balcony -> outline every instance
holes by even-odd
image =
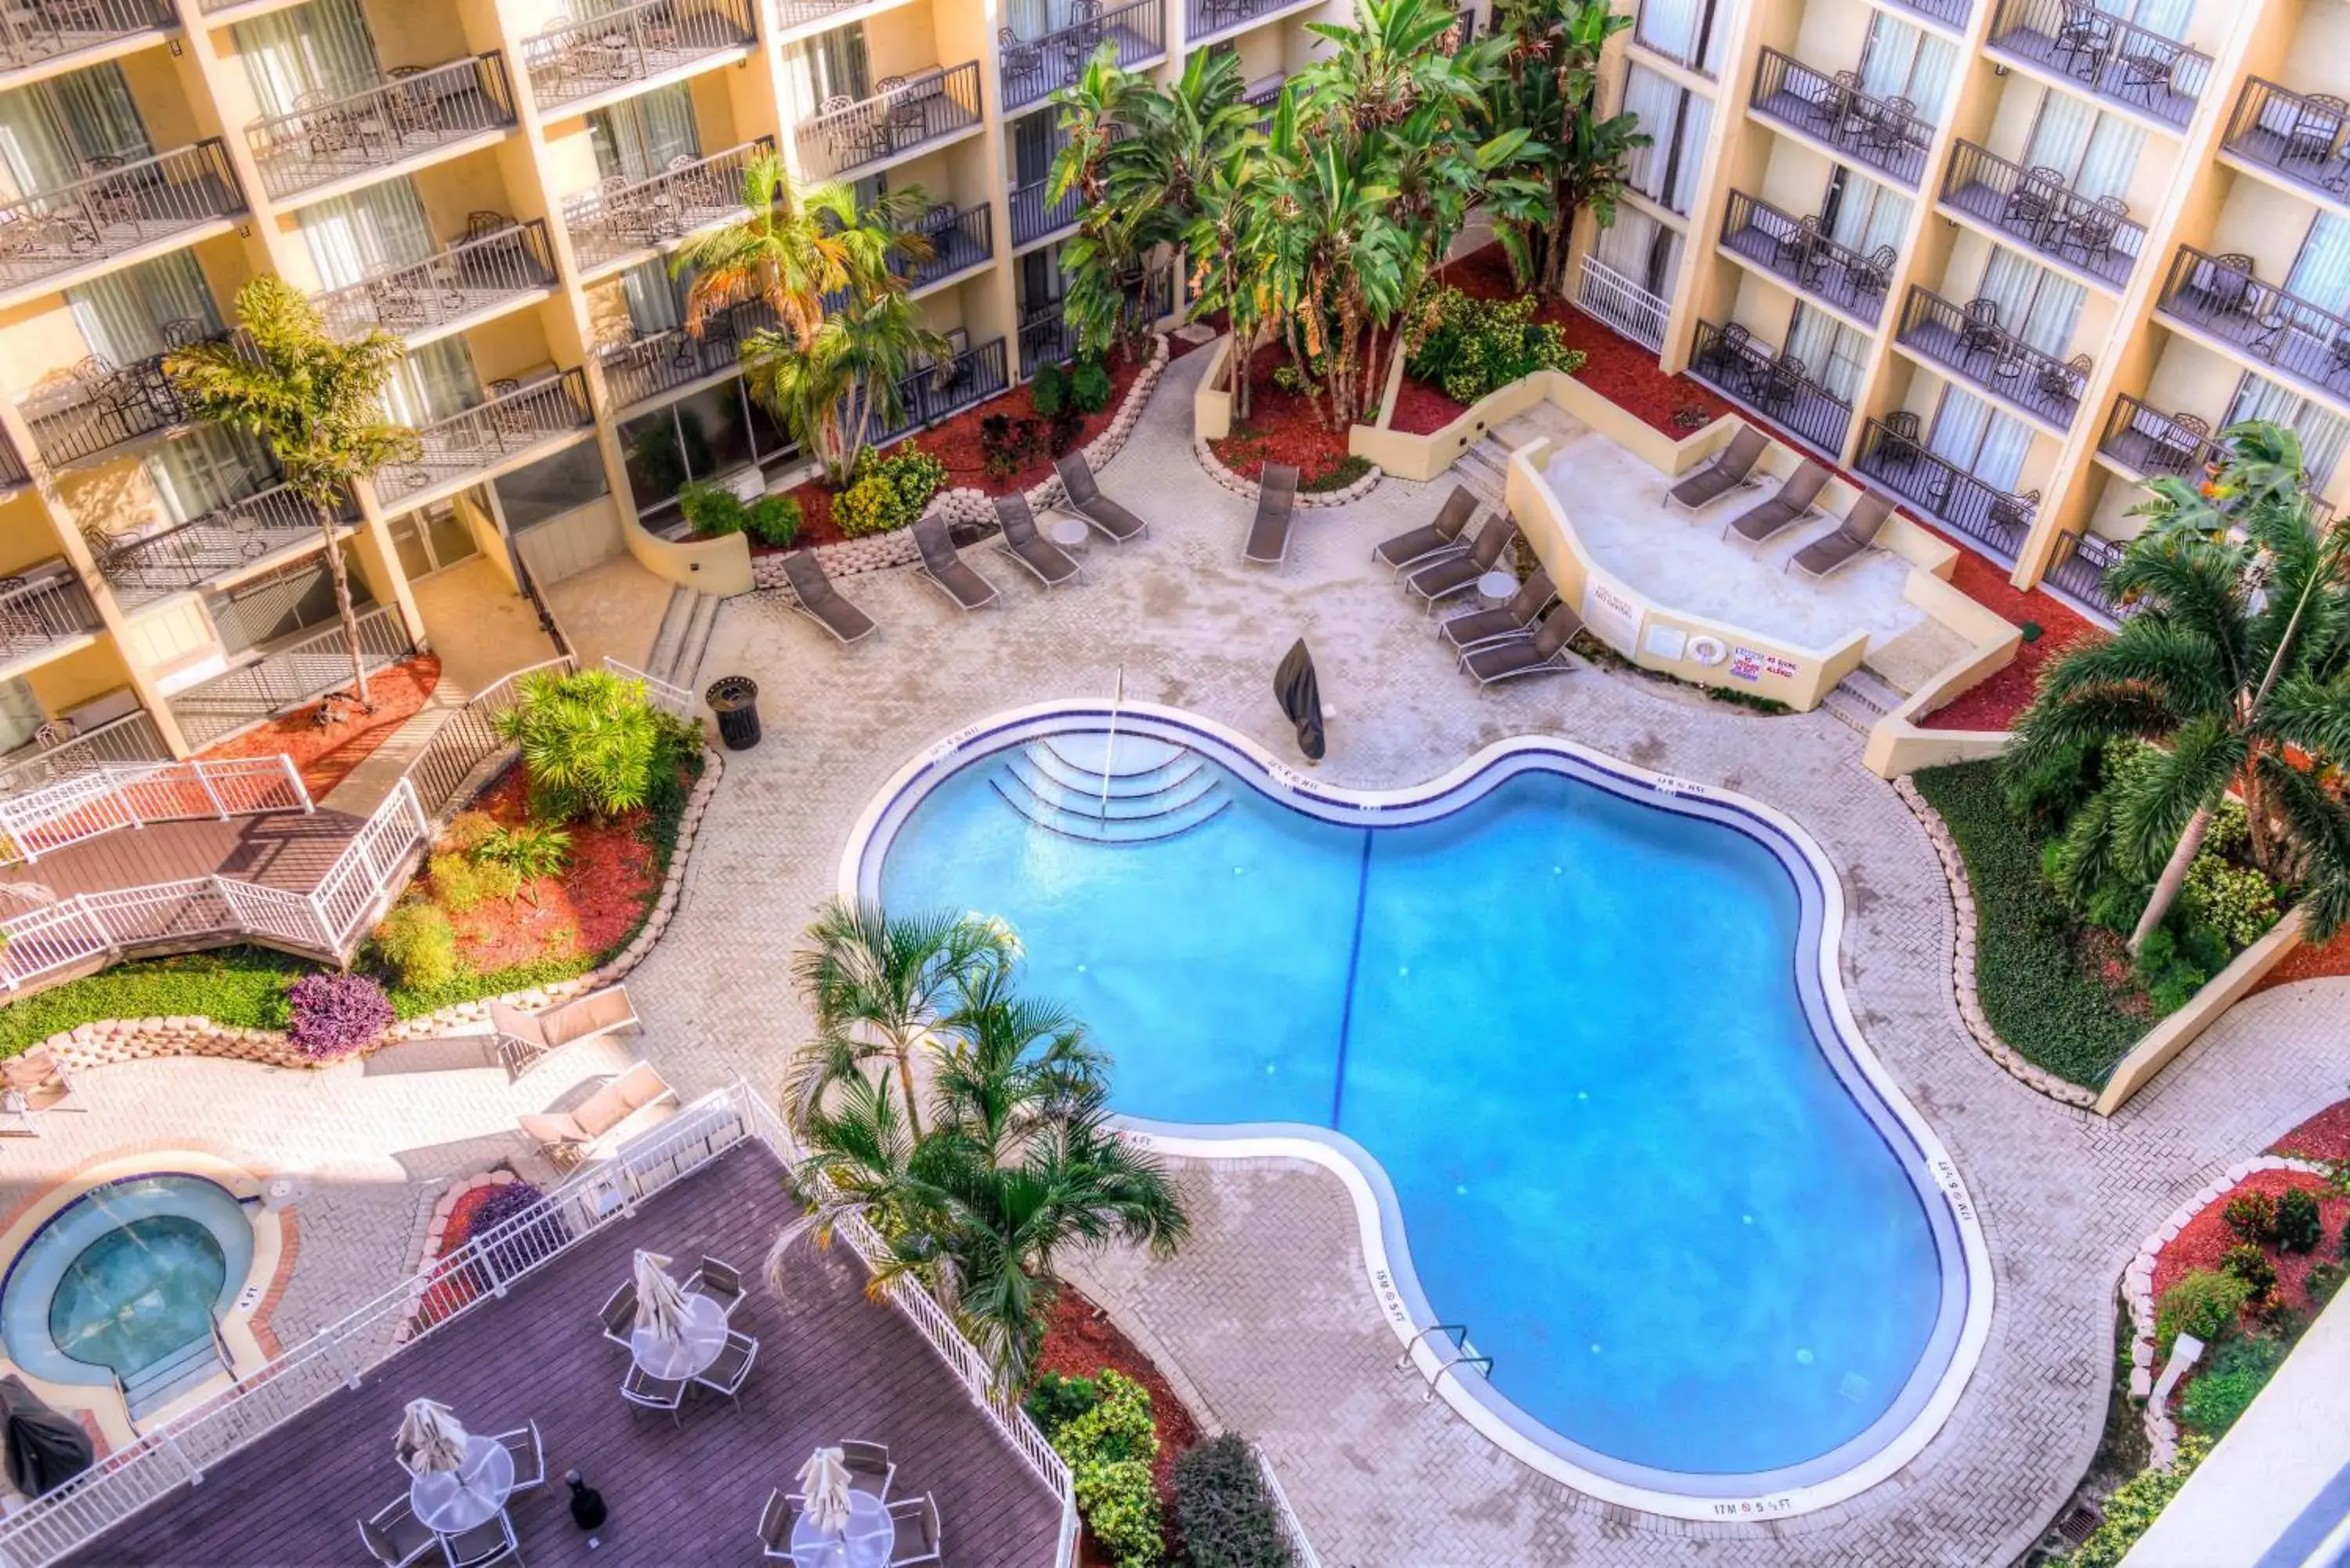
[[[0,761],[0,794],[26,793],[112,764],[171,761],[171,756],[153,721],[127,691],[121,691],[43,726],[61,739],[45,748],[32,742]],[[131,711],[110,720],[93,717],[93,712],[119,709],[127,702]]]
[[[1045,364],[1064,362],[1074,357],[1076,347],[1076,333],[1066,325],[1064,303],[1057,298],[1031,306],[1022,306],[1016,333],[1023,374],[1031,375]]]
[[[2120,394],[2099,438],[2098,451],[2139,476],[2200,474],[2207,463],[2216,460],[2220,452],[2207,421],[2191,415],[2164,415],[2134,396]]]
[[[406,160],[515,124],[515,111],[503,57],[495,51],[411,73],[348,96],[305,106],[249,126],[246,134],[269,196],[284,200],[353,176],[381,177]]]
[[[775,327],[775,314],[764,301],[753,299],[709,316],[699,337],[681,327],[598,348],[598,365],[613,406],[623,410],[671,391],[737,369],[740,341],[756,332]]]
[[[2228,152],[2270,171],[2306,191],[2340,202],[2350,195],[2350,149],[2342,146],[2346,116],[2339,99],[2303,97],[2260,78],[2248,79],[2222,142]]]
[[[2251,259],[2239,254],[2214,257],[2183,244],[2172,265],[2160,301],[2161,312],[2235,348],[2245,357],[2346,408],[2350,403],[2350,320],[2255,278]]]
[[[1051,182],[1049,178],[1013,188],[1008,197],[1014,249],[1025,248],[1076,226],[1084,207],[1080,192],[1075,185],[1057,202],[1049,200]]]
[[[1802,361],[1755,340],[1740,323],[1723,327],[1700,320],[1689,371],[1693,377],[1763,416],[1799,438],[1831,461],[1839,461],[1854,409],[1811,378]]]
[[[2126,285],[2138,259],[2146,234],[2144,226],[2127,218],[2127,203],[2110,196],[2089,202],[2074,193],[2054,169],[2026,169],[1969,141],[1956,142],[1941,195],[1944,202],[2008,236],[2019,239],[2038,254],[2090,280],[2117,288]]]
[[[63,380],[30,392],[20,405],[45,462],[54,469],[88,462],[187,423],[192,418],[178,390],[161,368],[165,353],[120,369],[100,356],[88,356]],[[164,324],[163,336],[173,347],[227,340],[227,333],[205,333],[202,323],[189,320]]]
[[[253,567],[284,552],[307,547],[323,537],[317,515],[307,502],[280,484],[147,537],[111,543],[98,554],[98,566],[122,608],[136,609],[173,594],[197,589],[231,574]],[[357,506],[347,503],[338,518],[346,523],[358,521]]]
[[[53,560],[0,579],[0,669],[9,669],[99,629],[101,622],[79,577],[63,559]]]
[[[522,40],[521,54],[536,100],[544,109],[608,93],[754,44],[755,33],[749,0],[641,0],[637,4],[597,14],[590,20],[564,23]]]
[[[467,240],[421,263],[373,274],[348,286],[312,296],[330,331],[350,337],[378,327],[404,337],[435,331],[518,298],[551,288],[556,280],[544,220],[536,219]]]
[[[2090,533],[2064,535],[2058,543],[2058,555],[2043,577],[2043,586],[2055,588],[2108,619],[2119,619],[2130,612],[2106,587],[2106,576],[2122,560],[2125,545]]]
[[[2077,413],[2093,362],[2085,353],[2064,362],[2022,340],[1998,323],[1995,303],[1979,298],[1964,308],[1919,286],[1911,287],[1896,341],[1928,360],[1960,376],[2018,410],[2063,432]]]
[[[0,431],[0,499],[12,495],[31,483],[29,472],[22,458],[5,431]]]
[[[222,675],[173,694],[166,701],[189,745],[203,748],[350,684],[352,666],[348,642],[338,619],[308,629],[259,650],[258,657]],[[403,624],[392,607],[359,605],[357,619],[364,665],[373,674],[413,651]],[[224,627],[224,634],[234,637],[236,630]],[[233,606],[215,614],[233,614]]]
[[[1000,44],[1000,74],[1006,114],[1023,109],[1076,81],[1102,43],[1115,44],[1117,64],[1128,69],[1164,55],[1164,6],[1159,0],[1130,0],[1087,19],[1045,34],[1033,40],[1010,39]]]
[[[899,381],[897,389],[902,412],[897,420],[883,421],[877,413],[870,440],[878,442],[890,441],[911,431],[926,427],[1007,389],[1009,385],[1005,340],[1000,337],[958,351],[940,369],[919,371]]]
[[[2080,84],[2103,99],[2136,109],[2175,129],[2188,125],[2215,64],[2210,56],[2080,0],[2002,0],[1988,39],[1990,49],[2033,64],[2062,78]]]
[[[991,206],[983,204],[958,210],[935,205],[919,227],[931,242],[933,253],[931,258],[913,265],[909,275],[910,286],[917,292],[990,261],[993,255]]]
[[[592,412],[583,372],[572,368],[524,386],[495,382],[489,400],[455,416],[417,430],[422,451],[414,462],[389,466],[377,476],[376,489],[389,510],[426,488],[477,476],[511,455],[592,425]]]
[[[145,32],[174,26],[178,20],[171,5],[161,0],[32,0],[30,4],[10,7],[0,18],[0,69],[16,69],[62,57]]]
[[[155,157],[102,170],[75,182],[0,204],[0,290],[10,290],[88,267],[245,210],[245,201],[219,139],[208,139]]]
[[[1244,28],[1284,13],[1309,8],[1314,0],[1186,0],[1186,39],[1193,45]]]
[[[1892,4],[1898,9],[1926,19],[1941,23],[1963,32],[1970,26],[1977,0],[1892,0]]]
[[[754,155],[772,150],[772,140],[764,137],[696,161],[681,159],[676,168],[631,184],[616,178],[597,190],[566,199],[563,220],[582,269],[592,270],[743,213],[741,174]]]
[[[1730,194],[1721,237],[1723,247],[1872,328],[1880,321],[1898,254],[1889,244],[1867,257],[1825,236],[1816,217],[1798,219],[1764,202],[1734,190]]]
[[[1925,449],[1917,439],[1915,415],[1906,416],[1907,429],[1896,429],[1884,421],[1868,420],[1856,468],[1918,508],[1929,517],[1975,542],[1995,559],[2012,565],[2029,533],[2040,499],[2037,492],[2018,495],[1995,488]]]
[[[895,159],[975,127],[981,120],[979,63],[975,59],[951,67],[935,68],[901,82],[885,78],[873,96],[859,101],[835,105],[800,125],[795,135],[804,173],[816,179],[836,177]]]
[[[1860,90],[1856,72],[1843,72],[1831,78],[1777,50],[1766,47],[1762,50],[1750,106],[1758,115],[1823,142],[1839,155],[1887,175],[1914,191],[1919,184],[1933,129],[1906,99],[1876,97]]]
[[[1586,253],[1580,258],[1576,303],[1585,311],[1625,337],[1653,350],[1661,350],[1670,315],[1669,302]]]

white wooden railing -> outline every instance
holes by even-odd
[[[37,861],[40,856],[116,830],[166,822],[314,810],[306,784],[289,756],[280,755],[213,761],[107,763],[22,794],[0,798],[0,866]]]
[[[1581,259],[1576,302],[1583,309],[1633,339],[1655,349],[1662,348],[1669,313],[1669,303],[1586,253]]]
[[[1268,1457],[1260,1446],[1252,1441],[1250,1448],[1267,1493],[1274,1506],[1280,1528],[1291,1552],[1295,1568],[1321,1568],[1320,1563]]]
[[[355,1387],[400,1350],[438,1332],[606,1226],[634,1214],[637,1205],[748,1140],[764,1144],[788,1168],[793,1163],[792,1144],[779,1119],[760,1096],[739,1079],[621,1147],[614,1158],[579,1172],[533,1205],[271,1360],[215,1397],[150,1430],[79,1477],[0,1521],[0,1566],[43,1568],[86,1548],[109,1530],[343,1388]],[[1066,1568],[1075,1562],[1076,1514],[1068,1472],[1016,1402],[991,1392],[983,1359],[929,1295],[901,1281],[888,1294],[945,1360],[993,1420],[1061,1501],[1060,1544],[1054,1568]],[[847,1238],[870,1268],[879,1240],[867,1232]]]
[[[654,705],[690,723],[698,721],[702,705],[690,691],[607,655],[602,662],[608,671],[622,679],[643,682],[649,699]]]

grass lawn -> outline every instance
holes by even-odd
[[[1983,1013],[2002,1040],[2037,1065],[2084,1087],[2101,1087],[2116,1064],[2155,1021],[2150,1010],[2136,1015],[2118,1005],[2115,990],[2099,979],[2096,959],[2079,945],[2074,919],[2041,871],[2041,838],[2009,814],[2000,791],[1996,762],[1979,762],[1926,770],[1912,775],[1915,785],[1948,825],[1966,866],[1977,909],[1975,981]]]

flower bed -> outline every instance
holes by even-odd
[[[1347,430],[1330,431],[1308,396],[1282,389],[1274,379],[1275,371],[1291,364],[1287,353],[1276,345],[1268,345],[1253,355],[1250,378],[1251,409],[1244,421],[1235,409],[1230,434],[1208,443],[1212,454],[1233,476],[1253,483],[1261,479],[1263,465],[1269,461],[1288,463],[1299,469],[1301,490],[1315,491],[1340,488],[1361,478],[1367,465],[1348,454]]]
[[[2228,1253],[2241,1240],[2228,1225],[2225,1211],[2228,1199],[2247,1191],[2276,1198],[2297,1187],[2318,1197],[2324,1239],[2314,1251],[2300,1253],[2270,1247],[2284,1311],[2305,1315],[2314,1308],[2309,1289],[2310,1270],[2334,1257],[2345,1218],[2350,1215],[2350,1200],[2321,1177],[2299,1170],[2272,1169],[2252,1172],[2198,1213],[2157,1252],[2152,1292],[2157,1302],[2190,1270],[2218,1270]]]
[[[621,941],[641,919],[659,882],[658,851],[647,834],[650,814],[640,809],[603,824],[583,822],[570,826],[570,863],[559,877],[527,879],[515,898],[488,900],[462,914],[452,914],[461,960],[478,973],[492,973],[539,959],[600,954]],[[514,827],[529,822],[524,770],[511,767],[472,806],[502,826]]]
[[[438,685],[442,664],[434,655],[421,653],[369,676],[369,686],[374,712],[323,728],[315,722],[320,704],[310,704],[198,754],[203,761],[286,754],[294,759],[314,800],[324,797],[420,711]]]
[[[1104,1370],[1114,1370],[1142,1385],[1150,1394],[1153,1423],[1160,1447],[1152,1473],[1164,1507],[1172,1508],[1171,1473],[1179,1454],[1201,1441],[1201,1428],[1155,1365],[1077,1290],[1065,1286],[1058,1296],[1036,1363],[1037,1371],[1066,1377],[1093,1377]]]
[[[2320,1161],[2350,1161],[2350,1099],[2344,1099],[2312,1116],[2276,1141],[2268,1152],[2277,1156]]]

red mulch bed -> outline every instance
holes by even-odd
[[[1466,411],[1465,407],[1440,389],[1407,376],[1399,384],[1396,408],[1388,428],[1406,433],[1426,435],[1437,432]]]
[[[2254,989],[2255,993],[2280,985],[2305,980],[2350,975],[2350,926],[2344,927],[2328,943],[2314,946],[2305,943],[2294,947]],[[2345,1147],[2339,1158],[2350,1158],[2350,1147]]]
[[[2350,1099],[2344,1099],[2312,1116],[2282,1137],[2268,1151],[2272,1154],[2319,1160],[2350,1160]]]
[[[1275,369],[1292,363],[1286,350],[1276,344],[1260,348],[1253,357],[1250,370],[1250,411],[1244,421],[1235,413],[1232,432],[1209,445],[1222,464],[1243,480],[1258,480],[1267,461],[1289,463],[1298,468],[1302,484],[1308,485],[1329,474],[1348,458],[1347,431],[1329,429],[1309,398],[1283,389],[1272,380]]]
[[[436,656],[422,653],[370,676],[368,685],[374,712],[323,729],[315,722],[319,704],[306,707],[199,753],[203,761],[286,754],[294,758],[314,799],[324,797],[425,704],[440,680],[441,665]]]
[[[2257,1190],[2277,1196],[2296,1186],[2318,1195],[2324,1238],[2312,1252],[2302,1254],[2269,1248],[2287,1309],[2306,1314],[2312,1306],[2305,1286],[2306,1274],[2314,1264],[2334,1258],[2345,1217],[2350,1214],[2350,1199],[2337,1194],[2321,1178],[2297,1171],[2257,1171],[2197,1214],[2157,1255],[2153,1289],[2157,1300],[2189,1269],[2218,1269],[2224,1254],[2241,1241],[2225,1224],[2224,1209],[2229,1198],[2241,1191]]]
[[[2021,645],[2013,662],[1921,721],[1922,727],[1931,729],[2005,732],[2035,693],[2042,667],[2054,655],[2096,628],[2045,592],[2016,590],[2007,580],[2006,570],[1955,540],[1959,553],[1952,585],[2013,624],[2037,623],[2043,635]]]
[[[571,825],[570,863],[560,877],[526,880],[516,898],[485,901],[464,914],[452,914],[461,959],[477,972],[487,973],[564,952],[599,953],[627,938],[658,891],[654,848],[639,836],[648,814],[639,810],[602,826],[588,821]],[[473,806],[502,826],[514,826],[528,821],[525,772],[515,766]]]
[[[1106,1369],[1117,1371],[1142,1385],[1149,1392],[1155,1430],[1160,1446],[1153,1474],[1172,1536],[1172,1464],[1182,1451],[1200,1443],[1203,1435],[1190,1412],[1152,1363],[1077,1290],[1063,1286],[1037,1359],[1037,1371],[1074,1377],[1094,1377]],[[1107,1564],[1087,1540],[1082,1561],[1090,1568]]]

